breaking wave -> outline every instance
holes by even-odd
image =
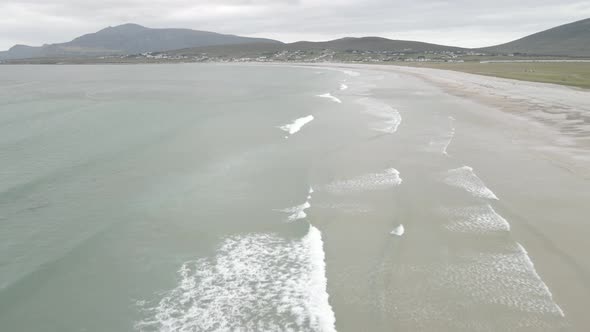
[[[468,166],[464,166],[459,168],[450,170],[445,174],[444,182],[449,185],[461,188],[465,190],[475,196],[483,198],[498,200],[497,196],[494,194],[474,172],[472,168]]]
[[[306,201],[306,202],[297,206],[282,210],[280,211],[282,212],[291,213],[288,217],[289,222],[290,221],[295,221],[301,219],[303,219],[307,217],[305,210],[311,207],[310,201]]]
[[[444,227],[453,232],[483,234],[493,232],[506,232],[510,231],[510,223],[499,214],[489,204],[487,205],[470,207],[455,209],[447,209],[446,213],[452,221]]]
[[[324,98],[326,98],[334,102],[338,103],[342,103],[342,101],[338,98],[334,96],[329,93],[327,93],[323,94],[317,95],[317,97]]]
[[[185,262],[178,271],[179,284],[152,304],[141,301],[137,302],[146,318],[135,324],[136,330],[143,331],[321,331],[335,332],[335,317],[329,301],[325,272],[325,257],[321,232],[311,225],[306,236],[298,240],[287,240],[272,234],[254,234],[235,236],[225,239],[214,258]]]
[[[308,115],[308,116],[296,119],[293,123],[284,125],[279,127],[281,130],[285,131],[291,135],[292,135],[300,131],[303,126],[315,119],[314,118],[313,115]]]
[[[358,103],[365,107],[367,113],[374,117],[379,118],[380,121],[372,123],[372,129],[376,131],[387,133],[395,133],[402,121],[402,118],[399,112],[394,108],[387,104],[372,98],[362,98],[358,100]]]
[[[455,287],[459,287],[464,291],[480,301],[511,307],[524,312],[537,313],[548,313],[563,317],[563,311],[554,301],[550,290],[537,273],[531,260],[523,246],[518,243],[514,243],[506,248],[503,252],[493,253],[476,253],[468,254],[462,257],[465,263],[458,266],[454,264],[440,271],[441,275],[454,282]]]
[[[289,208],[281,210],[278,211],[287,213],[291,214],[288,217],[288,221],[295,221],[301,219],[303,219],[307,217],[307,215],[305,211],[311,207],[311,203],[312,195],[314,191],[312,187],[310,187],[308,191],[308,194],[306,202],[302,204]]]

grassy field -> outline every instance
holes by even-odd
[[[495,63],[483,63],[475,62],[453,63],[429,63],[397,63],[395,64],[417,67],[422,67],[451,70],[483,75],[528,81],[566,85],[590,89],[590,63]]]

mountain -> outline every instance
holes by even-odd
[[[566,56],[571,56],[586,57],[590,56],[590,19],[583,20],[563,25],[550,29],[504,44],[480,49],[486,52],[499,53],[521,53],[531,55]]]
[[[377,37],[345,38],[322,42],[303,41],[287,44],[275,40],[259,38],[251,38],[185,29],[153,29],[134,24],[124,24],[81,36],[69,42],[35,47],[17,44],[7,51],[0,53],[0,60],[40,58],[91,57],[107,55],[124,55],[148,52],[165,52],[178,55],[193,55],[223,58],[266,58],[271,57],[277,60],[299,60],[303,59],[328,61],[332,60],[349,61],[372,58],[378,61],[390,61],[398,53],[398,60],[406,55],[419,56],[428,53],[446,53],[450,52],[467,54],[474,51],[491,54],[519,53],[534,56],[559,56],[590,57],[590,19],[585,19],[537,33],[505,44],[477,49],[468,49],[413,41],[393,40]]]
[[[34,47],[23,45],[16,45],[7,51],[0,53],[0,59],[18,59],[38,57],[96,56],[103,55],[111,55],[134,54],[146,52],[154,52],[193,47],[219,45],[253,43],[281,43],[274,40],[258,38],[252,38],[186,29],[153,29],[134,24],[125,24],[106,28],[95,33],[86,34],[66,43],[53,44]]]

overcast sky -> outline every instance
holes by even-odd
[[[590,0],[495,0],[491,1],[471,0],[255,0],[6,0],[0,0],[0,50],[6,49],[17,43],[35,45],[68,41],[79,35],[96,31],[105,27],[130,22],[157,28],[176,27],[272,38],[287,42],[302,40],[326,40],[349,36],[381,36],[394,39],[405,39],[468,47],[486,46],[506,42],[554,26],[590,17]]]

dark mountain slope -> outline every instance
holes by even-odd
[[[484,48],[482,50],[487,52],[500,53],[522,53],[532,55],[576,56],[581,57],[590,57],[590,19],[583,20],[563,25],[534,34],[505,44]]]
[[[133,54],[145,52],[155,52],[176,49],[205,46],[252,43],[280,43],[280,42],[268,39],[242,37],[233,35],[227,35],[210,32],[185,29],[153,29],[134,24],[126,24],[118,26],[106,28],[95,33],[86,34],[66,43],[53,44],[36,47],[17,45],[5,52],[0,52],[0,59],[16,59],[38,57],[73,56],[91,56],[104,55]]]

